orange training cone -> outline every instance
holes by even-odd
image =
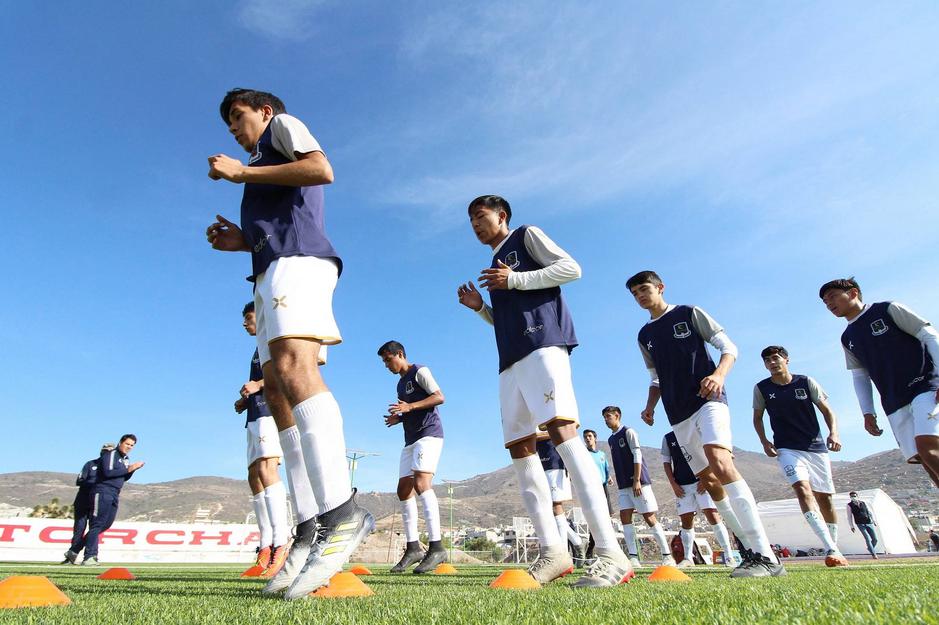
[[[264,570],[264,568],[259,565],[255,565],[247,569],[239,576],[243,578],[248,577],[259,577]]]
[[[98,576],[98,579],[136,579],[130,571],[122,567],[115,567],[108,570]]]
[[[64,593],[47,578],[43,576],[11,576],[0,582],[0,608],[9,608],[32,607],[60,605],[68,605],[72,602]]]
[[[668,565],[663,565],[656,568],[648,578],[649,582],[687,582],[692,581],[690,577],[676,567]]]
[[[457,573],[457,569],[451,564],[446,562],[440,564],[434,569],[433,573],[439,575],[451,575]]]
[[[335,598],[371,596],[375,593],[354,574],[350,572],[339,572],[331,578],[328,585],[320,588],[310,595],[319,598]]]
[[[507,569],[500,574],[497,578],[490,583],[489,588],[527,590],[533,590],[541,587],[540,583],[536,580],[523,569]]]
[[[349,572],[354,574],[358,576],[367,575],[371,575],[373,574],[366,566],[358,565],[351,568]]]

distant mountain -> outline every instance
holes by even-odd
[[[215,477],[193,477],[169,482],[148,484],[126,483],[122,495],[119,519],[127,521],[184,522],[207,520],[219,522],[244,522],[251,512],[250,493],[246,481]],[[838,492],[871,488],[882,488],[910,512],[920,509],[939,513],[939,493],[921,467],[905,464],[898,450],[873,455],[854,462],[835,462],[833,470]],[[506,467],[453,483],[453,519],[456,526],[471,525],[489,527],[510,523],[513,516],[526,516],[519,493],[514,468]],[[57,498],[63,503],[71,503],[76,491],[73,474],[45,472],[0,473],[0,511],[31,508]],[[764,454],[734,449],[736,463],[759,501],[791,497],[791,488],[784,482],[775,459],[768,458]],[[643,455],[652,475],[654,491],[663,516],[675,516],[674,495],[665,480],[659,448],[642,447]],[[380,519],[398,510],[397,499],[393,492],[360,493],[359,500]],[[450,502],[446,485],[439,484],[434,487],[440,501],[443,524],[449,526]],[[601,447],[608,452],[604,442]]]

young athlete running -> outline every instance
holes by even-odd
[[[761,353],[764,364],[771,375],[755,385],[753,395],[753,423],[767,456],[778,458],[780,468],[794,490],[807,523],[823,544],[826,551],[826,566],[847,566],[848,562],[837,547],[837,520],[832,500],[835,491],[828,451],[836,452],[841,450],[835,415],[826,401],[827,395],[813,378],[803,375],[793,375],[789,369],[789,354],[782,346],[767,346]],[[823,441],[815,406],[823,413],[829,432],[827,439]],[[764,430],[763,417],[764,410],[768,412],[773,433],[773,443],[769,441]]]
[[[378,354],[389,371],[400,376],[397,386],[397,400],[388,406],[389,413],[384,419],[387,427],[403,424],[405,445],[400,457],[397,493],[401,505],[407,545],[401,560],[390,571],[394,573],[403,573],[411,564],[419,563],[413,573],[421,574],[433,571],[436,566],[447,561],[448,553],[441,543],[441,526],[438,500],[432,486],[433,477],[436,472],[443,445],[443,428],[437,407],[446,401],[428,366],[408,362],[404,346],[396,341],[388,341],[379,348]],[[430,549],[425,553],[419,545],[417,522],[417,498],[422,502]]]
[[[625,543],[633,568],[640,566],[640,562],[633,518],[634,511],[639,512],[649,527],[659,547],[663,564],[675,566],[675,562],[664,531],[655,514],[658,510],[656,499],[651,486],[651,479],[640,446],[637,431],[621,423],[622,416],[620,408],[616,406],[606,406],[601,412],[605,423],[612,433],[608,440],[610,447],[613,467],[619,492],[619,507]]]
[[[291,551],[297,553],[293,560],[306,559],[299,572],[289,560],[263,591],[270,593],[287,588],[286,600],[301,599],[329,582],[374,527],[373,515],[356,503],[347,466],[342,416],[338,404],[321,376],[319,366],[324,359],[323,347],[342,342],[332,311],[332,297],[341,269],[341,260],[325,234],[323,186],[333,181],[333,170],[319,144],[300,120],[287,114],[283,102],[271,93],[237,88],[224,96],[219,113],[237,143],[250,155],[247,165],[222,153],[209,157],[209,178],[245,185],[241,208],[241,227],[219,215],[206,231],[207,239],[215,250],[250,252],[255,293],[258,348],[265,384],[265,396],[270,406],[288,404],[298,428],[303,460],[318,508],[318,529],[311,524],[296,536]]]
[[[277,433],[277,428],[263,395],[264,383],[258,353],[255,349],[251,362],[248,381],[242,385],[234,407],[237,413],[246,412],[246,420],[248,479],[252,494],[252,502],[260,533],[259,549],[256,564],[264,568],[261,577],[271,578],[280,570],[287,558],[290,526],[288,520],[287,491],[280,479],[278,469],[282,452]],[[255,303],[250,301],[242,310],[243,328],[252,337],[256,335]]]
[[[543,584],[571,572],[573,563],[551,513],[551,491],[535,450],[538,429],[546,429],[569,473],[596,543],[596,558],[574,587],[615,586],[633,577],[632,565],[617,544],[597,468],[577,433],[579,418],[572,384],[569,353],[577,344],[572,320],[559,286],[580,277],[580,266],[537,227],[524,225],[513,230],[508,226],[512,215],[509,203],[499,196],[487,195],[473,199],[468,208],[471,226],[478,240],[493,249],[492,264],[479,275],[480,286],[489,291],[492,306],[486,305],[472,281],[458,287],[459,302],[493,325],[499,356],[499,392],[505,445],[512,457],[525,503],[540,542],[540,556],[528,569],[532,577]]]
[[[929,322],[902,304],[895,302],[863,303],[860,286],[853,278],[833,280],[822,285],[818,294],[832,314],[847,321],[848,325],[841,337],[848,369],[853,373],[855,390],[868,433],[875,436],[881,435],[874,406],[871,382],[876,386],[885,412],[900,449],[909,464],[921,463],[935,484],[939,487],[939,374],[939,334]]]
[[[707,521],[710,525],[715,537],[723,552],[724,565],[736,567],[737,563],[733,555],[731,541],[727,530],[706,487],[706,482],[702,481],[693,473],[673,431],[669,431],[663,438],[661,450],[664,471],[677,499],[677,509],[681,524],[680,536],[685,557],[677,565],[682,568],[694,566],[693,549],[695,538],[694,519],[697,511],[701,511]],[[714,479],[711,474],[708,479]]]
[[[643,271],[628,279],[627,287],[640,307],[649,312],[651,318],[641,329],[638,336],[639,346],[651,378],[646,406],[640,415],[647,424],[653,425],[655,405],[662,399],[666,415],[693,473],[703,479],[711,471],[717,480],[707,480],[707,488],[724,520],[745,546],[744,562],[731,573],[731,577],[760,577],[784,575],[785,570],[776,557],[768,541],[752,492],[734,465],[729,415],[723,381],[736,360],[737,350],[721,326],[699,307],[668,305],[663,296],[665,285],[654,271]],[[706,341],[722,354],[717,367],[706,350]]]

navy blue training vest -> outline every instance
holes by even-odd
[[[444,438],[442,423],[436,406],[430,409],[416,410],[403,414],[401,418],[403,426],[406,446],[414,443],[421,438],[426,437]],[[412,364],[405,374],[397,383],[397,395],[399,400],[411,403],[423,400],[430,396],[416,380],[416,374],[423,365]]]
[[[678,442],[674,432],[670,431],[664,437],[669,450],[671,461],[673,475],[677,483],[682,486],[696,484],[699,480],[692,470],[686,457],[685,452]]]
[[[626,435],[630,428],[623,428],[609,437],[608,442],[610,446],[613,464],[618,488],[623,489],[632,488],[635,467],[634,456],[629,446]],[[647,485],[651,482],[644,458],[641,464],[640,485]]]
[[[272,416],[264,396],[263,390],[248,396],[246,400],[246,424],[253,422],[262,417]],[[249,381],[258,381],[263,379],[263,375],[258,352],[256,349],[252,358],[249,374]]]
[[[552,470],[564,470],[565,466],[562,459],[557,451],[556,447],[550,439],[537,440],[536,448],[543,470],[547,471]]]
[[[757,386],[762,394],[773,432],[773,443],[775,448],[827,453],[827,446],[822,438],[818,416],[811,398],[807,377],[803,375],[793,375],[791,382],[785,385],[780,385],[767,378],[759,382]]]

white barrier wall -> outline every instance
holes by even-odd
[[[100,536],[99,558],[103,563],[158,562],[185,563],[249,563],[254,559],[260,536],[256,525],[240,524],[202,524],[118,522]],[[72,519],[46,519],[17,517],[0,519],[0,561],[32,561],[61,562],[65,551],[69,548],[72,537]]]

